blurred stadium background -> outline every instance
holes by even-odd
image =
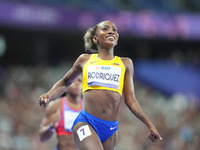
[[[127,56],[133,59],[135,67],[135,85],[136,95],[144,111],[155,124],[163,137],[163,141],[154,144],[148,141],[147,136],[148,133],[145,126],[129,112],[123,103],[121,108],[119,132],[119,140],[116,150],[200,150],[200,109],[199,105],[200,99],[200,0],[168,0],[164,1],[160,0],[60,0],[1,0],[0,3],[0,114],[0,150],[53,150],[55,145],[56,136],[46,143],[40,143],[38,136],[38,130],[41,120],[44,115],[44,109],[39,107],[37,99],[42,93],[47,91],[54,83],[64,75],[77,57],[84,51],[82,38],[87,28],[93,26],[100,21],[105,20],[110,20],[116,23],[119,31],[120,37],[118,45],[115,50],[115,54],[121,56]]]

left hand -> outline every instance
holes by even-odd
[[[42,94],[38,100],[39,101],[39,105],[43,107],[46,107],[49,102],[49,96],[45,93],[43,94]]]
[[[162,140],[162,138],[156,129],[152,130],[150,130],[150,132],[148,136],[149,138],[152,142],[156,142],[158,140]]]

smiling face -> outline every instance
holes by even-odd
[[[98,47],[105,48],[111,48],[115,46],[116,46],[118,41],[119,35],[117,31],[117,29],[114,23],[110,21],[106,21],[99,23],[97,28],[95,36],[93,38],[94,43],[97,44]]]

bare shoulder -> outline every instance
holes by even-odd
[[[127,57],[120,57],[125,66],[126,67],[133,66],[133,64],[132,59],[131,59]]]
[[[78,60],[82,62],[86,61],[90,58],[91,54],[84,54],[86,53],[82,54],[78,57]]]
[[[75,63],[76,64],[79,66],[84,66],[84,65],[89,59],[91,55],[92,54],[81,54],[77,59]]]

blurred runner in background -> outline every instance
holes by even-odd
[[[46,113],[44,118],[43,118],[39,132],[40,136],[40,140],[43,142],[50,139],[55,132],[57,135],[57,146],[55,150],[76,150],[72,135],[72,131],[71,128],[75,119],[78,115],[81,110],[82,110],[83,104],[81,95],[82,89],[82,76],[79,76],[71,85],[68,89],[66,93],[66,96],[62,96],[62,97],[56,100],[49,103],[45,111]]]

